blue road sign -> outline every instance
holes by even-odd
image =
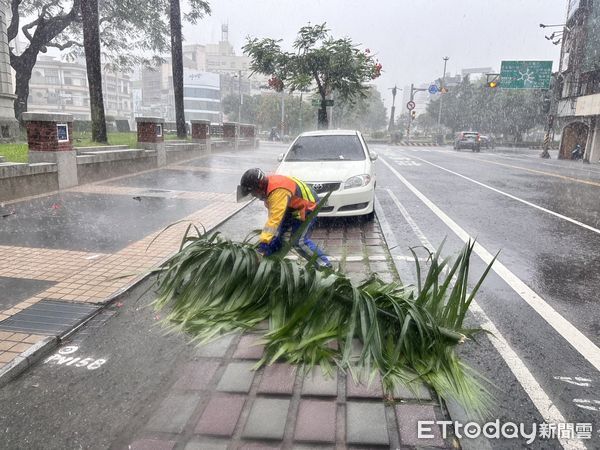
[[[433,84],[429,86],[428,91],[431,94],[435,94],[439,92],[437,85]]]

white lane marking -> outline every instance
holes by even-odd
[[[396,157],[391,157],[397,164],[405,166],[421,166],[421,164],[416,162],[411,159],[407,157],[402,157],[394,156]]]
[[[593,411],[600,411],[600,401],[598,400],[580,399],[574,399],[573,402],[580,408]]]
[[[572,346],[576,350],[591,364],[600,372],[600,348],[559,313],[517,276],[497,259],[491,269],[499,276],[530,306]],[[386,161],[382,158],[381,160],[403,184],[412,192],[465,243],[470,240],[474,240],[467,232],[423,194]],[[494,256],[480,244],[475,242],[474,251],[486,264],[490,264]]]
[[[364,257],[361,255],[347,255],[346,257],[346,261],[349,262],[358,262],[363,261]]]
[[[543,389],[529,370],[510,345],[481,308],[476,301],[473,301],[470,308],[482,327],[494,335],[489,337],[490,341],[495,348],[504,360],[535,406],[543,418],[546,423],[562,424],[567,422],[565,418]],[[585,449],[587,448],[581,439],[568,439],[557,437],[564,449]]]
[[[428,161],[421,158],[414,157],[425,163],[445,171],[488,189],[512,199],[547,213],[596,233],[600,235],[600,230],[591,226],[561,214],[530,202],[498,189],[451,170]],[[388,164],[384,161],[385,164]]]
[[[415,260],[414,256],[403,255],[399,255],[395,257],[395,259],[410,262],[414,262]],[[418,261],[421,262],[428,262],[429,260],[429,258],[418,258]]]
[[[475,300],[473,300],[470,309],[475,316],[481,327],[491,332],[493,336],[488,336],[489,340],[498,352],[527,394],[536,408],[547,423],[566,423],[565,418],[549,397],[517,354]],[[396,205],[401,207],[401,212],[423,245],[432,252],[436,250],[404,207],[393,193],[387,188],[388,193]],[[569,439],[559,438],[558,440],[565,449],[586,449],[585,443],[578,439]]]
[[[590,387],[591,385],[591,379],[584,378],[580,377],[573,377],[557,376],[552,377],[556,380],[561,381],[578,386],[585,387]]]

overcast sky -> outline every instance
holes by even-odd
[[[335,37],[348,36],[358,43],[376,53],[385,70],[376,83],[384,96],[386,106],[391,106],[391,95],[387,89],[396,83],[400,89],[408,84],[428,82],[441,76],[443,71],[442,56],[450,56],[447,72],[459,73],[462,68],[477,67],[491,67],[498,71],[502,60],[553,60],[555,71],[560,49],[544,38],[549,32],[539,28],[539,23],[563,23],[566,12],[566,0],[315,0],[211,0],[212,14],[194,26],[184,26],[184,35],[187,43],[209,43],[219,41],[222,23],[229,23],[229,39],[239,55],[246,36],[283,38],[285,46],[293,40],[298,29],[309,21],[314,24],[326,22]]]

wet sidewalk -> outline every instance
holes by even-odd
[[[11,421],[11,441],[43,438],[30,436],[29,418],[39,416],[39,424],[57,431],[50,447],[58,447],[69,435],[65,429],[71,426],[58,416],[66,411],[77,416],[79,425],[92,423],[115,448],[141,449],[308,448],[358,448],[451,447],[451,442],[442,440],[437,429],[431,439],[417,439],[417,421],[448,418],[434,393],[423,386],[416,395],[404,388],[385,399],[379,377],[368,386],[338,372],[328,379],[318,369],[305,377],[296,368],[282,362],[253,371],[263,351],[258,342],[262,331],[230,336],[200,348],[187,344],[188,336],[164,336],[152,311],[126,295],[100,310],[143,278],[145,273],[178,249],[183,232],[190,221],[212,229],[229,218],[220,228],[235,238],[261,226],[266,216],[262,204],[256,202],[246,206],[235,203],[233,192],[243,168],[259,166],[271,171],[282,148],[274,146],[236,154],[229,152],[208,155],[173,166],[83,186],[42,197],[27,199],[7,205],[15,210],[0,232],[0,339],[1,375],[32,365],[32,369],[1,390],[5,406],[1,414]],[[398,276],[378,222],[324,220],[314,231],[313,238],[354,281],[359,282],[375,271],[386,282]],[[124,324],[117,311],[140,316],[136,321]],[[82,445],[93,447],[86,431],[79,429]],[[173,366],[152,359],[160,356],[173,361]],[[162,233],[165,226],[180,220],[186,220]],[[51,355],[47,350],[58,343],[62,345]],[[36,352],[45,356],[34,366]],[[7,405],[24,404],[15,412]],[[95,395],[90,405],[80,400]],[[61,413],[53,418],[54,403]],[[99,413],[105,422],[95,423]],[[77,332],[70,333],[89,317]]]
[[[54,345],[57,338],[67,334],[98,311],[100,307],[121,294],[178,249],[183,232],[190,221],[211,230],[245,205],[235,203],[235,188],[244,167],[260,165],[267,170],[274,169],[279,148],[252,150],[215,152],[162,168],[119,177],[40,196],[4,203],[0,230],[0,381],[8,373],[32,362],[32,357],[41,347]],[[182,222],[164,231],[160,231],[177,220]]]

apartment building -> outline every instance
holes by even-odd
[[[34,67],[30,84],[30,92],[28,100],[28,111],[40,111],[63,112],[73,114],[74,120],[91,120],[86,67],[84,61],[67,62],[54,57],[41,55]],[[109,72],[104,72],[103,77],[103,92],[105,111],[105,115],[119,120],[133,120],[133,110],[132,82],[128,74]]]
[[[556,114],[562,133],[559,157],[570,158],[572,149],[579,143],[585,150],[584,159],[593,162],[600,162],[600,2],[588,0],[569,0],[566,20],[563,32],[559,70],[556,77],[554,94],[558,101]]]

